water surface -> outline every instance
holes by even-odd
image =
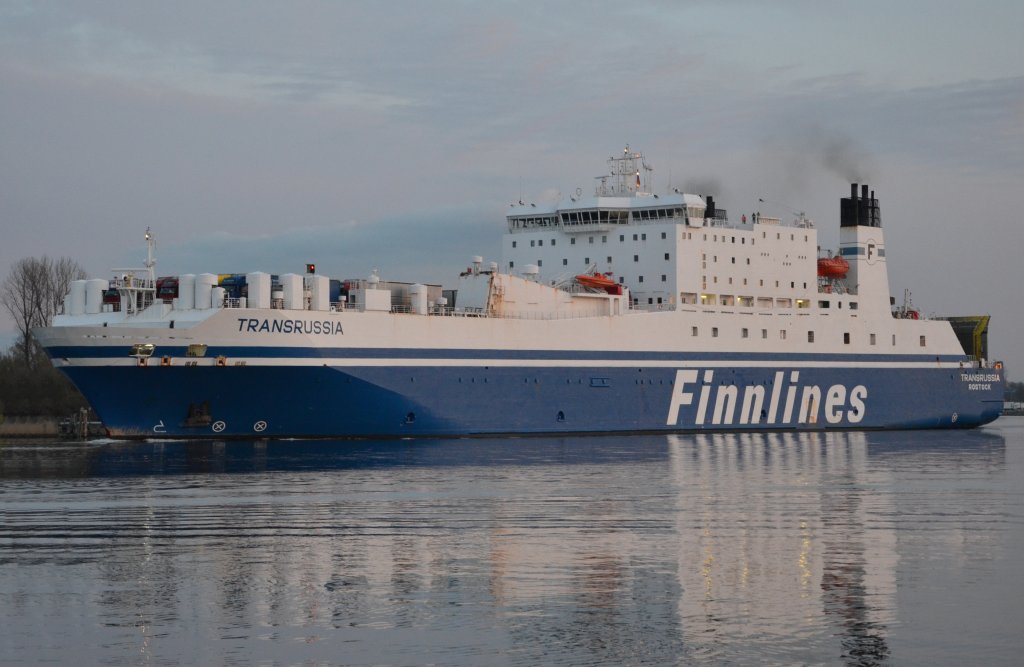
[[[985,429],[958,432],[816,433],[351,442],[346,441],[0,443],[0,661],[5,663],[166,664],[614,665],[735,664],[916,665],[1019,664],[1024,638],[1024,418],[1004,418]]]

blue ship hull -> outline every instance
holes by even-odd
[[[299,365],[204,367],[67,366],[62,369],[89,399],[111,434],[118,437],[231,438],[274,437],[405,437],[624,432],[752,431],[857,429],[970,428],[995,420],[1002,410],[1003,382],[1002,370],[940,367],[906,364],[837,365],[808,355],[792,355],[774,365],[765,357],[724,360],[678,359],[678,365],[605,366],[595,359],[593,365],[558,366],[402,365],[400,358],[387,365],[355,366]]]

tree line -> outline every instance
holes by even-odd
[[[86,273],[74,260],[64,257],[54,260],[45,256],[38,258],[25,258],[18,261],[0,286],[0,304],[14,321],[18,336],[16,342],[0,355],[0,419],[3,415],[46,416],[66,416],[87,405],[84,398],[67,378],[53,367],[44,351],[32,336],[32,328],[49,325],[56,314],[60,312],[64,297],[68,292],[71,281],[86,278]]]

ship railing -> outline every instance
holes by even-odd
[[[132,275],[117,275],[110,282],[111,288],[120,289],[156,290],[156,285],[155,281],[150,279]]]
[[[523,311],[508,311],[504,312],[499,316],[505,319],[538,320],[584,319],[604,316],[608,314],[607,310],[597,309],[592,310],[567,312]]]
[[[241,299],[233,297],[224,297],[223,308],[236,308],[236,309],[241,307]]]

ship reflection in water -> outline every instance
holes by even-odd
[[[1011,545],[1021,543],[1023,462],[1018,461],[1024,422],[1003,421],[1008,427],[966,432],[752,434],[379,442],[166,442],[0,447],[0,481],[6,519],[0,527],[0,655],[10,662],[83,660],[87,662],[478,664],[851,664],[1008,662],[1020,647],[1009,609],[1021,596],[1020,566]]]

